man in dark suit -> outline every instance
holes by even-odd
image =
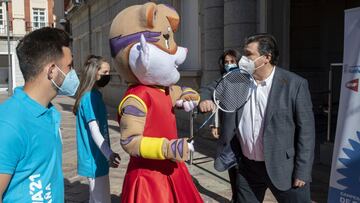
[[[307,81],[302,77],[276,66],[279,58],[279,53],[275,38],[268,34],[259,34],[248,37],[245,41],[244,54],[239,63],[240,68],[244,68],[253,75],[255,81],[252,95],[248,102],[235,113],[223,113],[220,136],[215,163],[215,168],[221,172],[238,161],[239,169],[237,175],[237,202],[246,203],[254,203],[263,201],[266,189],[269,188],[280,203],[287,202],[292,203],[299,202],[303,203],[311,202],[310,193],[311,172],[314,155],[315,131],[312,104]],[[202,100],[199,105],[200,111],[205,112],[212,111],[215,106],[212,100],[212,93],[218,80],[201,90],[201,96]]]

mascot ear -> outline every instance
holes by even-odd
[[[145,25],[145,27],[149,28],[153,28],[155,23],[157,12],[156,4],[152,2],[147,2],[149,3],[144,4],[141,9],[141,16],[143,17]]]
[[[174,17],[168,16],[167,17],[167,18],[174,33],[175,32],[176,32],[178,28],[179,23],[179,19]]]

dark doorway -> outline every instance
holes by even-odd
[[[317,119],[317,133],[321,138],[321,142],[325,141],[326,135],[327,117],[326,113],[328,93],[328,78],[330,63],[342,63],[343,55],[344,27],[344,10],[360,6],[360,1],[350,0],[345,0],[341,1],[335,0],[322,0],[318,1],[308,0],[291,0],[290,9],[290,70],[296,72],[308,79],[314,105],[314,109]],[[338,105],[340,95],[341,73],[341,67],[335,67],[333,73],[333,95],[332,99],[334,115],[332,117],[332,121],[331,140],[334,140]]]
[[[8,55],[0,55],[0,88],[8,88],[8,84],[9,80],[8,79],[8,73],[9,69],[8,64]]]

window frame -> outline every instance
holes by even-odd
[[[46,8],[32,8],[32,30],[39,29],[43,27],[46,27],[47,23],[47,15]],[[43,15],[40,14],[43,12]],[[43,20],[40,19],[43,17]],[[35,19],[36,17],[36,21]]]

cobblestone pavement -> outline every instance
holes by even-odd
[[[198,189],[205,203],[219,202],[224,203],[230,202],[231,192],[227,172],[220,173],[214,170],[213,165],[213,159],[211,158],[214,153],[216,142],[212,139],[200,137],[196,142],[195,149],[198,151],[194,153],[193,164],[188,166],[189,170]],[[76,170],[77,166],[75,132],[75,116],[70,112],[75,99],[59,96],[53,102],[62,115],[62,123],[61,127],[63,139],[63,168],[65,179],[65,198],[67,203],[88,202],[88,188],[86,179],[77,175]],[[118,125],[115,118],[116,112],[114,108],[108,107],[109,117],[109,129],[112,149],[120,154],[122,160],[119,168],[110,170],[110,178],[112,202],[120,202],[120,198],[123,180],[129,157],[122,149],[119,143],[119,134]],[[326,202],[328,184],[328,180],[330,169],[328,165],[317,164],[314,168],[314,181],[312,185],[312,197],[315,202]],[[268,190],[265,199],[264,203],[273,203],[277,201],[275,199]],[[4,93],[0,93],[0,103],[8,97]]]

